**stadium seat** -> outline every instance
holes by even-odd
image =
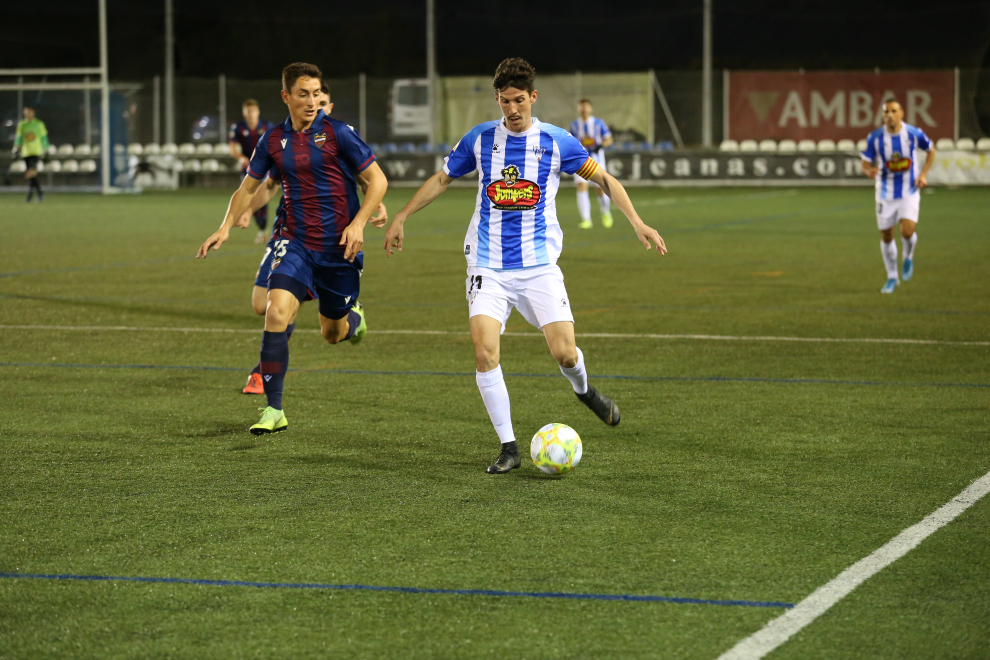
[[[398,147],[396,143],[391,142],[385,143],[381,146],[383,153],[394,153],[398,151]]]
[[[415,153],[416,147],[414,143],[408,142],[404,142],[399,146],[398,151],[402,153]]]
[[[666,140],[664,141],[660,141],[655,144],[655,149],[659,151],[665,152],[674,151],[674,144],[670,141]],[[735,142],[730,140],[731,141],[724,141],[723,144],[726,142]],[[728,150],[730,149],[721,149],[723,150]],[[736,145],[736,149],[739,147]]]
[[[847,139],[843,139],[838,141],[836,146],[836,150],[842,152],[856,152],[856,144],[853,140]]]
[[[744,140],[739,143],[739,152],[756,152],[760,149],[756,140]]]
[[[652,143],[647,141],[644,141],[639,144],[639,149],[643,151],[652,151],[654,147]]]
[[[812,140],[808,139],[804,139],[799,141],[797,145],[797,150],[800,152],[811,152],[815,151],[816,147],[816,143]]]
[[[127,149],[126,145],[118,143],[114,145],[113,153],[116,155],[122,155],[126,153]]]
[[[436,149],[437,153],[446,155],[451,151],[451,147],[448,143],[444,142],[439,144]]]
[[[229,156],[230,152],[228,143],[218,143],[213,145],[212,151],[212,155],[220,157]]]
[[[57,151],[59,157],[65,157],[72,156],[74,152],[74,147],[70,144],[64,144],[59,146]]]
[[[867,140],[865,139],[859,139],[861,140],[857,141],[856,146],[857,151],[862,152],[866,150],[867,146]]]
[[[955,142],[955,148],[958,150],[966,150],[971,151],[975,149],[975,144],[973,140],[969,138],[961,138]]]
[[[35,168],[37,172],[45,172],[46,170],[46,166],[44,160],[39,160]]]
[[[418,153],[433,153],[433,146],[428,143],[420,143],[416,149]]]
[[[171,163],[171,169],[175,172],[182,172],[185,170],[184,161],[176,159]]]
[[[87,144],[80,144],[75,146],[74,151],[74,156],[88,156],[92,154],[92,147]]]
[[[797,145],[796,141],[789,139],[783,139],[778,144],[778,153],[793,153],[797,151]]]
[[[196,149],[194,144],[190,143],[183,143],[178,146],[178,155],[195,155]]]
[[[79,162],[79,171],[85,173],[91,173],[96,172],[98,168],[95,160],[91,159],[87,159]]]
[[[160,153],[164,155],[174,155],[178,154],[178,148],[176,144],[172,143],[167,143],[162,145]]]
[[[828,139],[823,139],[818,142],[816,148],[817,152],[832,152],[836,151],[836,144],[834,140]]]
[[[209,158],[202,161],[202,171],[207,172],[220,172],[220,164],[218,160],[213,158]]]
[[[637,147],[636,143],[628,142],[623,142],[620,146],[620,151],[626,152],[635,151]]]
[[[976,149],[982,151],[990,150],[990,137],[985,137],[979,139],[976,143]]]
[[[9,166],[8,171],[15,174],[18,173],[22,173],[26,171],[26,165],[23,159],[18,159],[12,161]]]
[[[74,173],[79,171],[79,164],[77,160],[73,159],[68,159],[63,161],[62,162],[62,171],[68,173]]]
[[[776,141],[772,139],[766,139],[759,142],[758,147],[759,151],[764,152],[776,152],[778,149],[778,145]]]
[[[376,154],[380,152],[381,150],[381,146],[377,143],[369,143],[368,145],[372,152],[376,153]]]
[[[739,143],[735,140],[723,140],[719,147],[720,151],[734,152],[739,150]]]
[[[184,171],[198,172],[202,170],[202,165],[199,159],[189,159],[184,161]]]
[[[953,150],[955,146],[954,141],[950,138],[941,138],[937,140],[936,145],[936,150]]]
[[[100,147],[99,145],[95,145],[91,147],[90,152],[90,156],[94,157],[98,157],[100,154]]]
[[[144,146],[144,155],[157,155],[161,154],[161,147],[156,143],[149,143]]]
[[[208,143],[201,143],[196,145],[196,149],[195,154],[203,156],[209,156],[213,155],[213,145]]]
[[[138,143],[133,143],[135,144],[130,144],[127,148],[127,153],[130,155],[138,156],[142,155],[144,150],[142,145]]]
[[[50,144],[47,151],[48,156],[53,157],[57,157],[58,153],[58,150],[56,146],[52,144]]]
[[[56,160],[51,160],[45,168],[54,173],[58,173],[62,171],[62,161]]]

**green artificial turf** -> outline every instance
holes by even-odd
[[[960,342],[990,342],[989,189],[938,190],[923,196],[915,277],[888,297],[877,292],[884,281],[870,189],[665,190],[638,188],[630,192],[643,217],[660,230],[670,251],[665,257],[643,250],[618,212],[614,229],[577,230],[573,191],[564,188],[557,204],[566,235],[562,267],[592,382],[621,405],[622,425],[608,429],[577,401],[537,332],[514,312],[501,345],[516,432],[523,445],[542,424],[561,421],[577,429],[585,443],[582,465],[562,478],[545,477],[528,460],[509,476],[484,474],[499,445],[475,386],[473,353],[467,331],[462,243],[476,192],[456,188],[408,222],[404,252],[385,261],[381,231],[368,227],[362,294],[370,331],[361,346],[327,346],[319,336],[315,304],[300,311],[285,389],[286,433],[257,439],[246,432],[263,400],[239,392],[257,358],[263,321],[250,310],[251,285],[262,250],[244,230],[203,262],[191,257],[221,220],[228,193],[197,191],[116,197],[49,194],[40,206],[0,196],[0,225],[6,245],[0,276],[0,572],[633,595],[794,603],[940,506],[990,469],[990,346]],[[0,657],[715,658],[785,609],[739,606],[386,592],[0,578]],[[872,578],[769,658],[985,658],[990,644],[990,501],[981,501],[901,560]],[[935,344],[661,338],[642,335],[935,340]],[[393,188],[385,200],[394,215],[413,191]]]

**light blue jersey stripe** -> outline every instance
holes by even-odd
[[[539,163],[538,185],[544,193],[536,209],[534,233],[534,247],[537,264],[544,264],[549,262],[546,244],[547,225],[546,220],[546,208],[548,200],[546,193],[548,189],[547,185],[556,145],[552,137],[547,133],[541,131],[540,140],[540,147],[544,149],[543,155]]]
[[[490,259],[490,224],[491,204],[486,201],[480,206],[480,215],[478,227],[478,244],[477,267],[489,267]],[[493,128],[482,132],[480,146],[481,154],[482,182],[490,182],[491,172],[492,148],[494,143],[495,129]]]

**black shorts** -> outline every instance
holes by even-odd
[[[27,170],[37,169],[39,158],[39,156],[25,156],[24,159]]]

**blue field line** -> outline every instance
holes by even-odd
[[[163,259],[128,262],[122,262],[69,267],[52,269],[38,269],[0,273],[0,278],[4,278],[40,274],[58,274],[82,271],[139,266],[167,264],[195,260],[195,255],[190,256],[176,256]],[[229,256],[253,253],[261,254],[260,249],[256,247],[237,250],[229,250],[215,253],[211,251],[211,256]]]
[[[524,592],[480,589],[441,589],[350,584],[294,583],[259,582],[248,581],[153,577],[131,577],[61,574],[0,573],[0,578],[23,579],[87,581],[187,584],[210,586],[230,586],[264,588],[375,591],[419,594],[468,595],[482,596],[614,601],[657,602],[688,604],[774,608],[793,608],[794,604],[771,601],[719,600],[661,596],[614,594],[590,594],[559,592]]]
[[[961,388],[990,388],[990,383],[953,383],[838,380],[804,378],[729,377],[717,376],[640,376],[595,374],[595,379],[647,381],[693,382],[762,383],[874,386],[950,387]],[[23,363],[0,363],[0,367],[30,367],[97,369],[140,369],[243,372],[248,369],[241,367],[220,367],[189,365],[109,364]],[[306,368],[300,369],[289,369],[289,373],[323,373],[345,375],[470,377],[477,376],[474,372],[405,371]],[[559,378],[559,374],[506,373],[507,376],[525,378]]]

